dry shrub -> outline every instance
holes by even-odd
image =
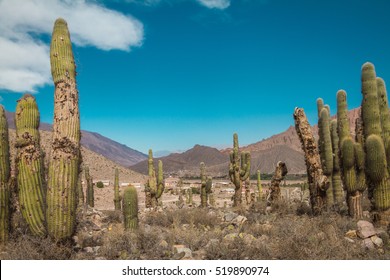
[[[52,240],[48,237],[46,238],[34,237],[27,234],[21,234],[15,238],[11,239],[8,243],[5,249],[4,259],[19,260],[56,260],[73,259],[75,256],[75,252],[73,251],[71,242],[67,241],[62,243],[57,243]]]

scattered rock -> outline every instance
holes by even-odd
[[[375,245],[374,244],[370,238],[367,238],[363,240],[362,246],[365,248],[370,249],[370,250],[375,249]]]
[[[86,247],[82,249],[87,253],[93,253],[94,251],[92,247]]]
[[[238,234],[236,233],[231,233],[226,235],[222,238],[224,239],[222,240],[231,241],[235,240],[238,236]]]
[[[337,242],[338,239],[336,231],[333,225],[329,224],[328,224],[324,226],[323,230],[331,242],[333,243]]]
[[[176,254],[180,254],[184,253],[184,256],[181,258],[190,259],[192,258],[192,251],[184,245],[174,245],[173,248],[174,253]]]
[[[373,243],[376,247],[380,247],[379,248],[383,246],[383,240],[379,237],[375,235],[374,236],[370,236],[372,237],[370,238]]]
[[[256,241],[256,239],[253,235],[245,233],[241,233],[240,232],[239,237],[242,238],[245,244],[248,245],[255,241]]]
[[[233,225],[240,226],[244,224],[247,220],[248,219],[244,216],[238,215],[240,216],[235,217],[231,222]]]
[[[233,212],[227,212],[229,213],[225,213],[224,218],[224,219],[226,222],[230,222],[238,216],[239,215]]]
[[[359,220],[357,223],[358,228],[357,233],[358,236],[363,239],[369,238],[377,233],[372,223],[363,220]]]

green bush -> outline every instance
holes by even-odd
[[[104,188],[104,185],[102,181],[98,181],[96,184],[96,187],[99,188]]]

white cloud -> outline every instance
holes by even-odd
[[[197,0],[198,2],[208,8],[215,9],[225,9],[229,7],[230,5],[230,0]]]
[[[132,47],[141,45],[143,40],[143,24],[132,17],[104,7],[99,5],[95,2],[84,0],[28,0],[0,0],[0,89],[4,89],[17,92],[26,91],[35,91],[37,87],[45,85],[51,81],[49,54],[49,46],[37,38],[42,35],[50,35],[56,18],[62,17],[67,21],[73,43],[80,46],[92,46],[106,51],[114,49],[129,51]]]

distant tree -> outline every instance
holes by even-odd
[[[99,188],[104,188],[104,185],[102,181],[98,181],[96,184],[96,187]]]

